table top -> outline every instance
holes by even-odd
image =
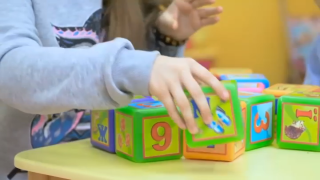
[[[316,165],[320,165],[320,153],[314,152],[287,150],[279,149],[271,146],[247,152],[233,162],[221,162],[207,161],[185,160],[186,159],[148,163],[134,163],[116,156],[94,148],[91,145],[89,139],[75,142],[21,152],[15,158],[15,165],[20,169],[62,178],[76,180],[129,180],[168,180],[231,180],[235,179],[240,180],[289,180],[295,180],[308,179],[306,180],[320,179],[320,168]]]

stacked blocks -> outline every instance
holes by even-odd
[[[246,74],[254,72],[250,69],[246,68],[210,68],[210,72],[214,75],[220,80],[221,80],[220,76],[224,74]]]
[[[320,88],[309,91],[297,91],[284,96],[280,97],[278,101],[278,112],[277,143],[280,148],[293,149],[315,151],[320,151],[319,136],[320,126],[319,122],[320,114]]]
[[[275,114],[277,114],[278,99],[282,96],[293,92],[296,91],[310,91],[318,88],[316,87],[318,86],[307,85],[289,84],[284,84],[280,83],[271,86],[263,91],[263,93],[267,94],[271,94],[275,96]],[[274,127],[273,131],[275,139],[277,137],[277,133],[276,129],[277,125],[277,116],[275,116],[275,120],[273,125]]]
[[[264,84],[264,87],[267,88],[269,87],[269,82],[267,78],[264,75],[260,74],[225,74],[220,76],[221,80],[235,80],[239,83],[260,83]]]
[[[273,136],[272,125],[274,120],[275,98],[273,95],[263,94],[259,93],[243,92],[239,92],[239,96],[242,103],[243,112],[246,119],[246,151],[247,151],[271,145],[273,140]]]
[[[120,108],[115,111],[116,143],[116,154],[119,156],[134,162],[149,162],[176,159],[180,159],[182,155],[182,132],[169,116],[167,110],[160,101],[152,101],[148,102],[140,102],[132,103],[126,107]]]
[[[271,94],[275,96],[276,98],[276,108],[277,106],[277,104],[278,98],[284,95],[291,93],[295,91],[309,91],[319,88],[316,86],[308,85],[304,85],[288,84],[284,84],[280,83],[271,86],[263,91],[263,93],[267,94]],[[276,114],[277,112],[277,108],[276,109]]]
[[[113,110],[93,110],[95,111],[91,111],[91,143],[93,146],[108,152],[111,153],[115,153],[115,111]],[[136,96],[134,100],[131,101],[134,102],[144,102],[153,101],[152,97]]]
[[[213,115],[213,119],[212,124],[208,125],[204,124],[197,106],[193,99],[186,93],[190,100],[195,119],[200,130],[198,134],[193,135],[187,130],[185,131],[184,148],[184,157],[188,159],[203,159],[210,160],[231,161],[243,154],[244,150],[243,142],[244,132],[243,120],[241,112],[241,107],[238,99],[236,82],[227,81],[223,82],[230,95],[230,100],[223,103],[210,87],[201,87],[206,96]]]

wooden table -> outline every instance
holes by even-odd
[[[248,152],[233,162],[229,163],[223,162],[185,160],[178,160],[140,164],[134,163],[97,149],[93,148],[88,139],[76,142],[31,150],[20,153],[15,157],[15,166],[24,170],[29,171],[29,180],[60,180],[64,179],[71,180],[319,180],[320,178],[320,153],[313,152],[286,150],[278,149],[274,147],[267,147]]]

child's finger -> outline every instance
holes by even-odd
[[[162,103],[163,103],[167,110],[169,115],[178,126],[182,129],[186,129],[186,126],[182,118],[177,110],[177,109],[171,96],[170,92],[167,92],[163,94],[163,98],[160,99]]]
[[[210,17],[202,19],[201,20],[201,27],[202,27],[215,24],[218,22],[219,22],[220,18],[217,16],[213,16],[215,17]]]
[[[193,8],[191,3],[190,0],[176,0],[174,1],[176,5],[179,9],[181,12],[186,13],[190,12],[192,9]]]
[[[176,83],[172,85],[171,84],[171,89],[170,91],[178,107],[179,107],[187,127],[191,134],[196,134],[198,131],[198,129],[192,114],[191,107],[187,98],[183,91],[183,90],[180,84]]]
[[[222,7],[216,7],[218,8],[213,7],[209,7],[207,8],[201,8],[197,10],[199,15],[201,19],[211,17],[209,16],[217,15],[221,13],[222,13],[223,10]]]
[[[208,104],[207,100],[199,85],[190,73],[187,73],[183,75],[182,80],[183,83],[186,88],[195,101],[199,109],[204,122],[209,125],[212,121],[212,116],[211,111]]]
[[[216,0],[193,0],[192,5],[194,8],[199,8],[203,6],[210,5],[216,2],[214,1]]]
[[[205,68],[196,62],[194,61],[191,66],[191,70],[193,75],[200,79],[200,80],[213,88],[216,92],[219,97],[223,100],[228,100],[229,96],[229,94],[228,92],[219,80]]]

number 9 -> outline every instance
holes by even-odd
[[[160,122],[153,125],[151,131],[151,135],[154,140],[159,142],[160,141],[164,140],[165,141],[163,145],[157,144],[152,145],[153,149],[157,151],[163,151],[167,149],[170,145],[172,140],[172,130],[169,124],[165,122]],[[161,135],[159,135],[158,130],[160,127],[164,128],[164,133],[161,137]]]

